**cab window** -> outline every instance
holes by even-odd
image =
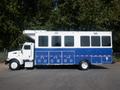
[[[30,50],[30,45],[25,45],[24,48],[26,50]]]

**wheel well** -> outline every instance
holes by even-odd
[[[89,60],[85,59],[84,59],[80,61],[80,63],[84,61],[88,63],[90,65],[91,64]]]
[[[11,59],[9,62],[16,61],[20,64],[19,60],[15,59]]]
[[[20,65],[23,65],[24,64],[23,60],[21,60],[18,58],[13,58],[8,61],[9,64],[9,62],[15,60],[13,61],[18,61]]]

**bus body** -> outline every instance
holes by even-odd
[[[23,67],[33,67],[37,65],[79,65],[81,69],[85,70],[88,69],[89,65],[96,64],[108,64],[112,63],[112,32],[108,31],[52,31],[38,30],[32,31],[34,30],[25,30],[23,33],[28,36],[34,40],[34,43],[26,42],[23,46],[21,52],[18,53],[21,55],[17,56],[11,54],[14,54],[11,51],[9,55],[8,53],[8,57],[7,61],[11,61],[10,65],[10,69],[14,70],[14,68],[12,68],[12,65],[15,66],[15,62],[14,63],[13,65],[12,61],[13,59],[13,61],[17,60],[19,62],[16,62],[16,63],[20,62],[18,66],[23,65],[25,66]],[[16,51],[14,51],[15,54]],[[16,56],[14,57],[12,56]],[[16,65],[17,67],[17,63]],[[17,69],[19,68],[15,68]]]

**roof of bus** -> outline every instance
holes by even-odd
[[[44,32],[42,33],[47,32],[56,32],[60,33],[58,32],[63,33],[69,33],[73,32],[72,33],[74,32],[77,33],[75,32],[79,33],[77,32],[84,33],[95,33],[96,32],[101,33],[105,32],[103,33],[111,33],[113,31],[55,31],[43,30],[24,30],[23,32],[24,34],[29,33],[40,33]]]
[[[23,34],[25,34],[30,37],[30,38],[35,39],[35,35],[45,35],[49,34],[56,35],[79,35],[77,34],[82,35],[112,35],[112,31],[54,31],[40,30],[25,30],[24,29]]]

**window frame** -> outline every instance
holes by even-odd
[[[90,47],[91,45],[91,39],[89,35],[83,35],[79,37],[80,45],[80,47]],[[81,37],[88,37],[89,42],[86,44],[90,44],[88,45],[82,45],[82,41]]]
[[[112,37],[110,36],[101,36],[102,47],[111,47],[112,45]],[[110,45],[109,46],[105,45],[103,45],[103,37],[109,37],[110,40],[108,41],[110,41]]]
[[[58,47],[58,48],[62,47],[62,36],[60,35],[52,35],[51,38],[51,47]],[[53,37],[60,37],[60,46],[53,45]]]
[[[95,35],[91,36],[91,47],[101,47],[101,36],[93,36]],[[93,43],[92,38],[92,37],[99,37],[99,45],[93,45],[92,41]],[[95,40],[94,39],[94,41],[95,41]]]
[[[75,47],[75,39],[74,35],[65,35],[64,38],[64,47]],[[66,45],[66,37],[72,37],[73,38],[72,45]]]
[[[38,47],[48,47],[49,45],[49,36],[47,35],[41,35],[39,36],[38,37]],[[47,37],[47,45],[46,45],[42,46],[44,45],[40,46],[39,38],[41,37]]]

